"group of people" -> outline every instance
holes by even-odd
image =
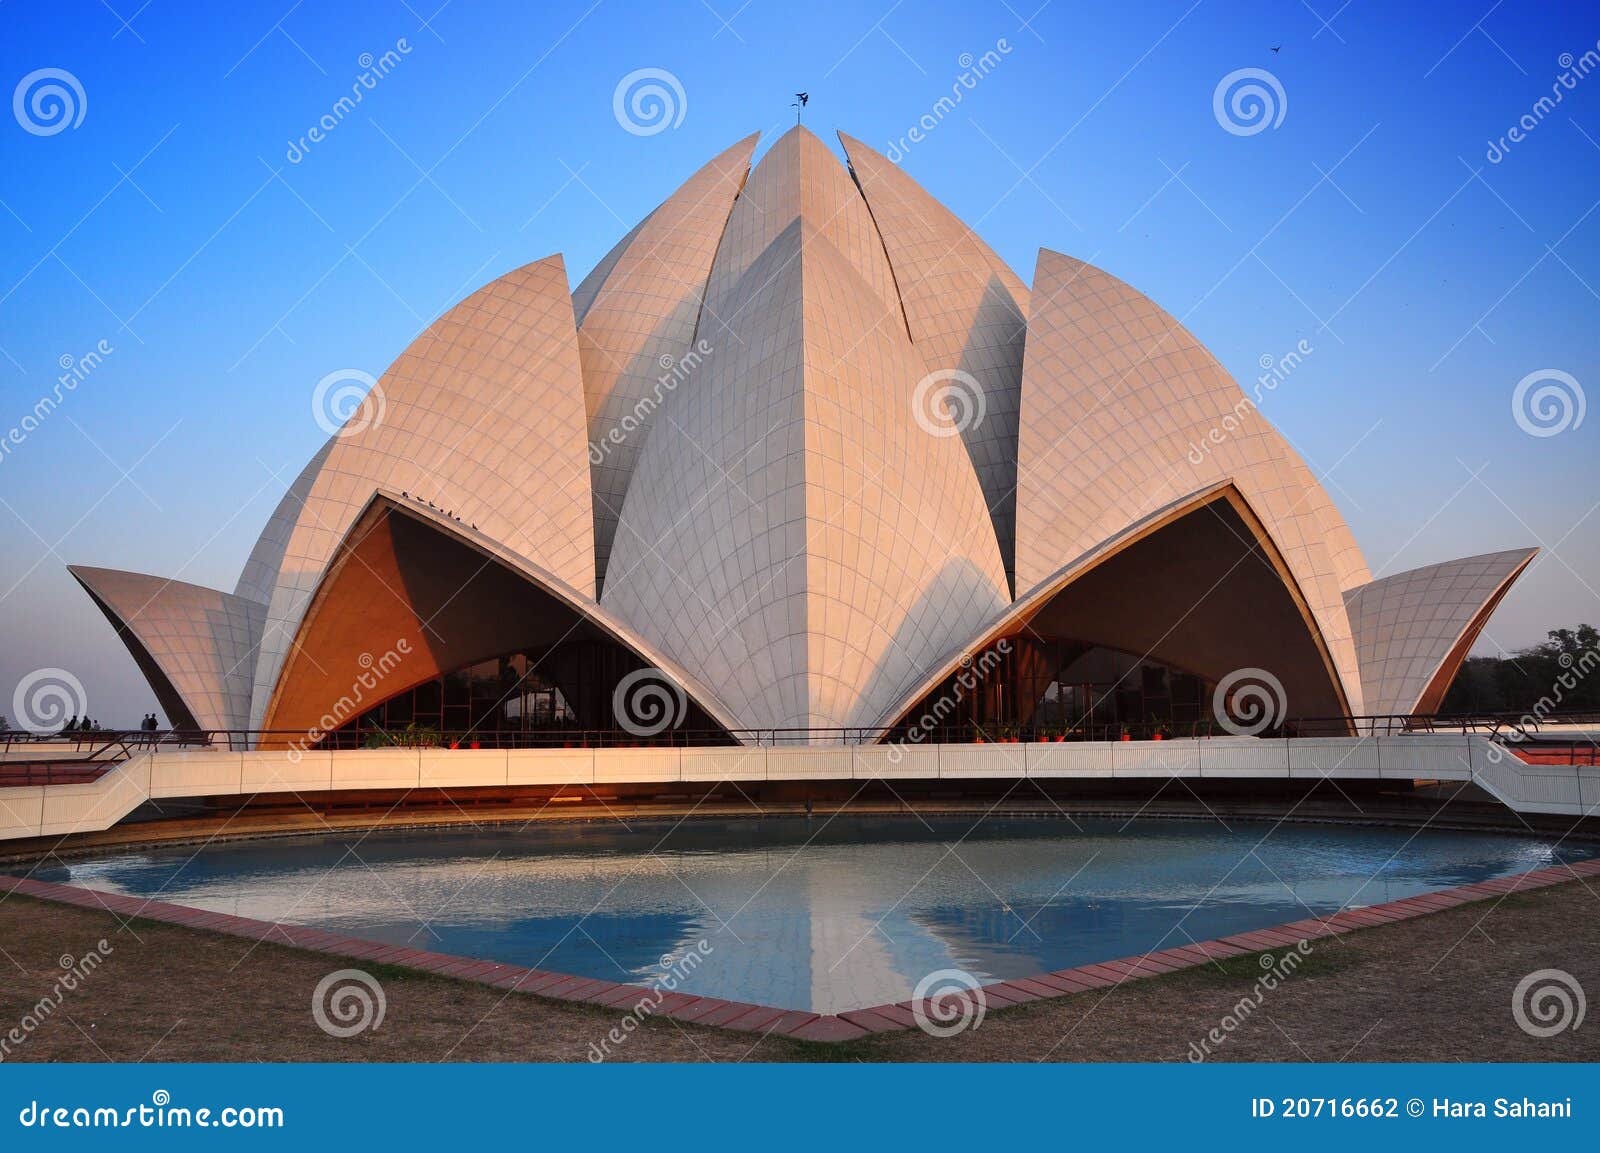
[[[77,733],[101,731],[101,724],[86,715],[81,719],[75,715],[70,718],[61,731],[63,735]],[[140,726],[141,731],[148,732],[157,732],[160,728],[160,724],[155,713],[148,713],[142,718]]]

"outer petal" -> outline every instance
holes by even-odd
[[[266,610],[263,604],[217,590],[143,574],[83,566],[68,566],[114,627],[156,692],[164,712],[174,726],[209,730],[246,728],[249,713],[250,681]]]
[[[741,242],[723,246],[730,265],[744,269],[734,284],[720,254],[713,282],[724,298],[744,302],[728,336],[707,359],[693,387],[674,392],[642,458],[624,513],[603,602],[685,666],[696,669],[747,727],[861,725],[869,722],[1006,599],[1003,566],[978,485],[960,443],[931,435],[917,425],[907,398],[924,368],[899,325],[884,323],[878,289],[809,217],[836,219],[849,209],[826,199],[788,203],[790,225],[752,261],[744,246],[785,201],[761,197],[766,161],[751,179],[753,202],[735,209]]]
[[[1029,298],[1019,279],[977,235],[887,158],[840,132],[853,173],[882,236],[896,278],[912,338],[932,369],[958,369],[973,376],[983,393],[984,419],[964,427],[962,434],[992,516],[1002,553],[1011,572],[1014,547],[1018,415]]]
[[[1137,291],[1099,268],[1041,249],[1024,372],[1018,472],[1017,584],[1019,595],[1051,577],[1062,565],[1152,512],[1203,486],[1231,480],[1256,511],[1283,555],[1327,647],[1351,713],[1363,712],[1360,682],[1336,565],[1322,540],[1327,516],[1308,471],[1205,348],[1169,314]]]
[[[340,432],[310,487],[288,542],[270,603],[253,693],[252,727],[259,727],[292,637],[337,545],[374,492],[382,487],[419,496],[531,559],[584,596],[594,596],[593,524],[579,359],[563,261],[554,256],[511,272],[470,296],[441,317],[401,355],[379,381],[382,417],[358,429],[354,422]],[[352,421],[368,418],[379,407],[369,403]]]
[[[757,138],[754,134],[720,154],[688,180],[610,253],[575,292],[592,467],[597,578],[602,585],[617,522],[637,458],[648,436],[662,392],[680,383],[674,370],[691,351],[713,258],[736,196],[743,185]]]
[[[1539,551],[1535,547],[1474,556],[1407,571],[1351,589],[1345,595],[1354,633],[1368,711],[1380,715],[1436,712],[1466,655],[1503,596]]]

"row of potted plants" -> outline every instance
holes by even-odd
[[[1032,728],[1013,723],[990,724],[984,725],[973,722],[970,727],[970,735],[973,743],[1023,743],[1029,741],[1041,743],[1061,743],[1071,738],[1086,739],[1089,735],[1080,727],[1039,726]],[[1173,735],[1170,725],[1164,720],[1156,719],[1141,727],[1141,735],[1136,738],[1134,729],[1129,724],[1118,727],[1118,739],[1122,741],[1141,739],[1158,741],[1171,739]]]

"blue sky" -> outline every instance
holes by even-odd
[[[0,431],[14,427],[55,384],[62,358],[113,349],[48,419],[0,457],[0,714],[21,677],[45,665],[73,670],[103,722],[131,721],[154,702],[112,633],[62,568],[67,561],[141,570],[228,589],[287,482],[324,438],[309,405],[316,381],[345,367],[378,374],[445,306],[510,268],[561,251],[574,283],[630,227],[716,151],[755,129],[774,135],[792,122],[791,93],[810,91],[807,124],[829,141],[839,128],[885,151],[951,91],[967,55],[996,50],[1000,62],[904,156],[903,166],[1031,280],[1039,246],[1083,257],[1131,282],[1182,319],[1243,383],[1304,339],[1314,351],[1262,408],[1319,472],[1380,575],[1475,552],[1539,543],[1547,550],[1499,610],[1479,651],[1529,644],[1549,628],[1600,619],[1599,412],[1554,436],[1530,436],[1513,417],[1512,392],[1529,373],[1559,369],[1592,393],[1600,379],[1600,71],[1577,79],[1548,112],[1534,106],[1600,38],[1600,12],[1590,3],[1160,3],[834,3],[485,3],[385,0],[324,6],[76,0],[10,0],[0,8],[0,76],[7,91],[42,67],[69,71],[82,90],[82,121],[47,136],[24,130],[29,111],[0,118]],[[641,67],[670,71],[683,89],[682,122],[649,137],[625,132],[612,110],[617,82]],[[1212,106],[1219,80],[1240,68],[1268,69],[1284,92],[1282,122],[1249,135],[1225,131]],[[408,48],[339,125],[292,162],[290,150],[381,54]],[[1493,163],[1485,153],[1526,115],[1535,123]]]

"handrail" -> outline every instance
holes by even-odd
[[[1600,713],[1534,716],[1509,712],[1474,714],[1383,714],[1295,717],[1258,734],[1223,725],[1211,717],[1190,721],[1100,722],[1086,719],[1072,724],[959,723],[925,726],[778,727],[728,730],[669,727],[658,733],[632,733],[618,729],[539,729],[523,731],[376,731],[358,734],[336,731],[310,743],[304,730],[264,729],[221,729],[105,730],[48,734],[0,730],[0,768],[44,764],[102,767],[128,759],[139,752],[208,748],[238,751],[279,744],[307,751],[400,747],[459,749],[537,748],[621,748],[745,746],[769,747],[893,743],[914,745],[1183,739],[1254,735],[1289,738],[1453,732],[1482,735],[1507,744],[1563,743],[1600,749],[1594,738],[1544,732],[1549,725],[1600,727]],[[72,755],[51,754],[47,747],[70,743]],[[40,755],[12,758],[13,751],[36,749]]]

